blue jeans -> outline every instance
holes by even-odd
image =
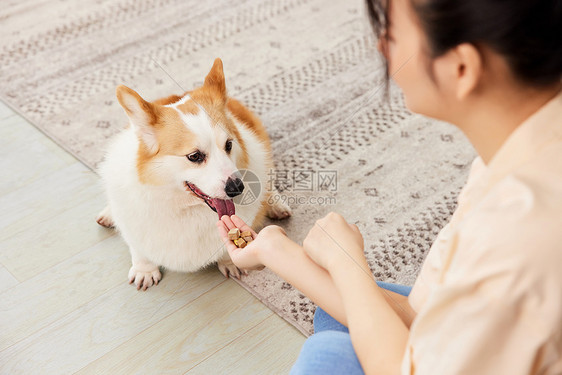
[[[291,375],[330,374],[342,374],[351,375],[364,373],[353,348],[348,329],[333,318],[318,306],[314,316],[314,334],[309,337],[305,342],[298,358],[290,373]],[[378,286],[405,296],[409,295],[412,287],[402,285],[380,282],[377,281]]]

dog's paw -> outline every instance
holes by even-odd
[[[267,212],[266,214],[269,218],[278,220],[287,218],[291,216],[292,212],[289,206],[286,204],[280,201],[278,201],[268,206]]]
[[[220,271],[224,276],[228,278],[230,274],[238,279],[242,278],[241,277],[241,272],[248,276],[248,272],[245,270],[240,270],[228,257],[228,261],[223,259],[218,261],[217,264]]]
[[[161,272],[157,266],[150,265],[150,266],[144,264],[140,266],[138,265],[133,265],[130,270],[128,276],[129,284],[135,284],[138,290],[142,289],[143,291],[154,285],[157,285],[162,278]]]
[[[111,211],[109,206],[106,206],[98,215],[96,218],[96,222],[100,225],[107,228],[114,228],[114,224],[113,219],[111,215]]]

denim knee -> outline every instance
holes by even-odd
[[[347,374],[351,375],[360,374],[364,374],[351,342],[350,336],[348,333],[336,331],[323,331],[310,336],[306,341],[302,348],[299,356],[291,371],[290,375],[299,375],[304,374],[309,375],[320,374],[324,375],[335,374]]]
[[[313,321],[314,331],[316,333],[327,330],[344,332],[348,333],[349,332],[348,328],[343,325],[336,320],[321,308],[317,307],[315,312]]]
[[[376,281],[377,285],[382,288],[402,295],[408,297],[412,289],[412,286],[409,286],[398,284]]]

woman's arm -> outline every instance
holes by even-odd
[[[353,346],[364,371],[370,374],[398,374],[406,347],[409,334],[409,330],[395,310],[387,301],[374,279],[365,258],[363,238],[357,226],[347,223],[341,215],[332,212],[316,222],[309,232],[303,243],[305,251],[310,258],[329,272],[341,297]]]
[[[219,233],[225,245],[234,264],[243,269],[260,269],[266,266],[279,276],[299,290],[338,321],[346,326],[347,324],[340,296],[328,272],[310,259],[305,253],[303,248],[288,238],[282,228],[272,225],[265,227],[257,234],[238,216],[234,215],[230,217],[224,216],[217,223]],[[243,231],[247,230],[251,231],[254,238],[245,248],[239,249],[228,238],[227,232],[235,226]]]
[[[299,290],[329,314],[341,323],[348,326],[341,295],[330,274],[308,257],[302,247],[286,237],[284,243],[275,251],[262,255],[264,265]],[[401,319],[405,326],[409,328],[416,314],[409,304],[407,297],[384,289],[377,286],[378,292],[383,296],[385,301]],[[370,269],[367,274],[371,275]],[[371,280],[376,284],[371,276]]]
[[[224,217],[222,221],[218,221],[219,232],[228,249],[234,263],[243,269],[248,265],[240,263],[243,258],[254,258],[250,262],[258,261],[295,287],[342,324],[348,326],[341,297],[330,274],[311,259],[305,252],[303,248],[288,238],[279,227],[273,226],[264,228],[259,235],[252,231],[255,238],[254,245],[248,245],[244,250],[238,249],[228,240],[227,231],[234,227],[244,230],[252,230],[238,216],[232,216],[232,218]],[[416,314],[408,303],[407,297],[381,288],[387,302],[396,312],[404,322],[408,328]]]
[[[334,318],[343,325],[347,326],[347,321],[343,306],[341,297],[330,275],[326,270],[319,266],[307,256],[302,247],[285,236],[279,236],[279,242],[275,243],[276,248],[266,251],[261,254],[261,259],[264,265],[300,291]]]
[[[366,374],[399,374],[402,360],[405,351],[409,333],[407,326],[391,305],[387,301],[384,295],[377,286],[370,272],[366,263],[360,265],[350,259],[346,262],[342,262],[336,267],[330,268],[330,273],[341,296],[353,346],[361,364]]]
[[[417,313],[415,311],[410,305],[407,297],[397,293],[387,290],[383,288],[379,287],[380,292],[382,293],[386,301],[393,309],[403,322],[408,329],[409,329]]]

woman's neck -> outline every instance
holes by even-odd
[[[485,96],[481,96],[471,99],[471,103],[467,103],[467,111],[461,114],[453,121],[465,134],[485,164],[489,163],[508,138],[520,125],[560,92],[561,85],[559,84],[549,89],[537,90],[533,89],[519,90],[496,89]]]

